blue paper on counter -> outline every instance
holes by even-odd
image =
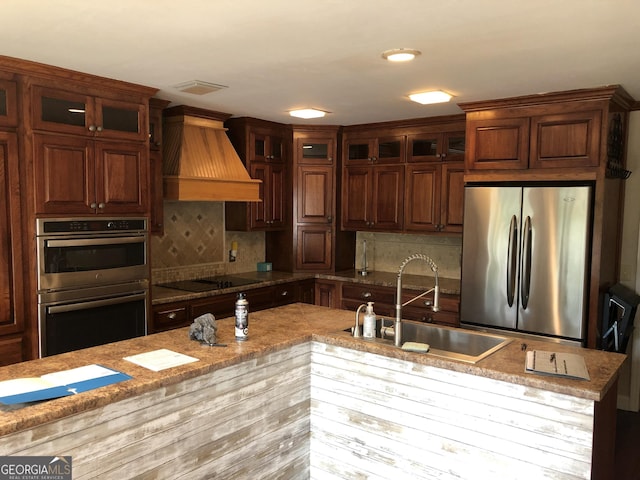
[[[84,392],[133,378],[124,373],[95,364],[32,378],[20,378],[7,380],[0,382],[0,403],[8,405],[46,400],[68,396]]]

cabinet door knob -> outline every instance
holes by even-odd
[[[281,295],[281,296],[285,297],[283,296],[288,296],[289,294],[290,293],[286,290],[282,292]]]
[[[177,316],[176,312],[171,312],[167,315],[168,317],[168,318],[172,320],[176,318]]]
[[[372,293],[370,292],[363,292],[362,294],[362,298],[367,299],[367,298],[371,298],[372,297]]]
[[[103,209],[105,208],[106,204],[102,202],[98,204],[98,208]]]
[[[96,130],[96,126],[94,125],[89,125],[88,130],[91,132],[95,132]]]
[[[328,216],[327,219],[327,223],[331,223],[333,220],[332,216]]]
[[[92,202],[90,205],[90,208],[95,209],[97,208],[97,204],[96,202]]]
[[[103,127],[101,126],[97,126],[96,130],[99,132],[102,132],[103,131]]]

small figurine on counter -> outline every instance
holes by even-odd
[[[189,328],[189,338],[192,340],[197,340],[204,344],[211,345],[216,344],[216,335],[217,327],[215,317],[210,313],[206,313],[196,318]]]

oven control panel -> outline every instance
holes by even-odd
[[[60,219],[53,218],[37,219],[36,235],[49,235],[79,233],[93,233],[116,232],[142,232],[147,231],[147,218],[98,218],[100,219],[90,218],[68,218]]]

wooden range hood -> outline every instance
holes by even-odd
[[[261,181],[251,178],[227,136],[223,123],[230,115],[191,107],[179,106],[166,109],[163,113],[163,176],[164,198],[168,200],[199,201],[239,201],[260,202],[259,192]]]

